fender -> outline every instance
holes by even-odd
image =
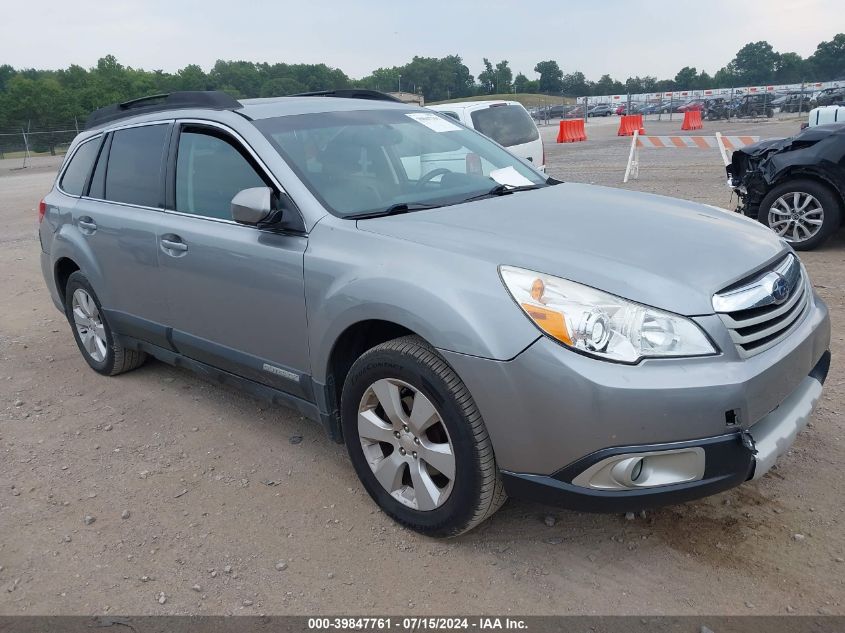
[[[71,222],[67,221],[63,223],[55,233],[50,251],[51,265],[51,271],[53,275],[53,281],[55,285],[55,273],[56,263],[64,257],[74,261],[96,290],[102,305],[108,305],[111,299],[108,295],[107,286],[104,282],[104,274],[95,257],[90,246],[85,238]]]
[[[829,171],[821,170],[815,165],[810,164],[806,165],[786,165],[772,177],[771,186],[777,186],[787,179],[804,177],[819,181],[831,187],[837,194],[840,200],[845,202],[845,181],[834,179]]]
[[[436,348],[457,353],[498,360],[510,360],[540,337],[540,333],[512,302],[498,275],[495,264],[461,255],[435,251],[425,246],[358,230],[348,221],[320,222],[311,235],[305,257],[305,286],[313,377],[320,382],[326,381],[329,359],[336,340],[349,327],[359,322],[373,319],[395,323],[419,335]],[[349,239],[355,239],[356,249],[349,249]]]

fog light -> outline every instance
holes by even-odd
[[[631,476],[630,477],[632,482],[636,482],[639,479],[643,469],[644,459],[639,459],[631,472]]]
[[[665,486],[703,479],[705,466],[705,452],[700,446],[687,448],[614,455],[604,459],[584,470],[572,480],[573,485],[602,490],[629,490]]]

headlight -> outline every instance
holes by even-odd
[[[694,356],[713,354],[717,351],[696,323],[684,317],[632,302],[581,284],[544,274],[509,266],[500,266],[500,274],[510,294],[532,322],[545,333],[568,347],[599,358],[628,363],[633,363],[644,357],[661,357]]]

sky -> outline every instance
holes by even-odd
[[[415,55],[438,57],[458,53],[475,77],[482,69],[482,58],[507,59],[512,70],[536,79],[533,69],[537,61],[555,59],[565,73],[578,70],[594,81],[606,73],[623,82],[629,76],[672,78],[683,65],[713,73],[730,61],[742,44],[765,39],[778,51],[810,56],[819,42],[845,30],[841,0],[680,0],[670,3],[599,0],[544,2],[441,0],[297,0],[70,0],[0,0],[0,62],[19,68],[62,68],[75,64],[90,68],[103,55],[114,54],[122,65],[172,72],[194,62],[208,71],[217,59],[296,63],[326,63],[358,79],[376,68],[403,65]]]

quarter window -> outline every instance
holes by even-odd
[[[148,125],[120,130],[113,133],[105,182],[105,199],[113,201],[152,207],[162,206],[162,167],[164,150],[168,129],[168,125]]]
[[[100,145],[100,137],[84,142],[79,147],[73,155],[62,177],[61,183],[61,187],[64,192],[74,196],[81,196],[95,160],[97,156],[97,152]]]
[[[220,219],[231,219],[231,200],[242,189],[268,186],[235,145],[217,135],[201,131],[184,131],[180,134],[176,166],[176,211]]]

